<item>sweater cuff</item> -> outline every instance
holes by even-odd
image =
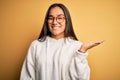
[[[76,56],[81,59],[83,59],[87,58],[88,54],[88,52],[83,53],[77,50],[76,52]]]

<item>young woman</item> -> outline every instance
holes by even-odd
[[[91,43],[85,44],[83,44],[79,41],[77,39],[73,30],[73,28],[70,15],[68,9],[62,4],[55,3],[50,6],[46,14],[42,30],[38,39],[38,40],[33,41],[29,48],[27,56],[25,60],[22,68],[20,80],[89,80],[90,78],[90,70],[86,58],[88,55],[87,50],[93,47],[98,45],[104,41],[99,41]]]

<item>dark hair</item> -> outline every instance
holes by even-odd
[[[46,36],[51,36],[51,33],[48,28],[48,24],[47,20],[49,15],[49,13],[52,8],[59,7],[62,9],[65,15],[66,21],[66,25],[64,33],[65,38],[66,37],[70,37],[75,40],[78,40],[74,32],[72,23],[69,11],[68,10],[63,4],[59,3],[55,3],[53,4],[49,7],[45,17],[44,23],[42,29],[42,30],[38,38],[38,40],[43,41],[46,39]]]

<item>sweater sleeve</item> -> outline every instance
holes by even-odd
[[[35,52],[33,44],[32,43],[28,50],[28,53],[23,64],[20,77],[20,80],[35,80],[35,59],[34,55],[35,57]]]
[[[87,51],[86,53],[82,53],[78,51],[76,51],[76,53],[73,57],[69,66],[69,80],[90,80],[90,69],[88,65],[87,59],[86,59],[88,55]]]

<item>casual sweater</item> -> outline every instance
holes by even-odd
[[[33,41],[30,46],[28,50],[28,52],[22,67],[21,73],[20,80],[89,80],[90,78],[90,69],[88,65],[87,59],[88,53],[82,53],[78,51],[80,48],[82,44],[80,41],[74,40],[71,38],[70,37],[66,38],[62,38],[57,40],[48,36],[47,36],[45,41],[41,42],[38,40]]]

